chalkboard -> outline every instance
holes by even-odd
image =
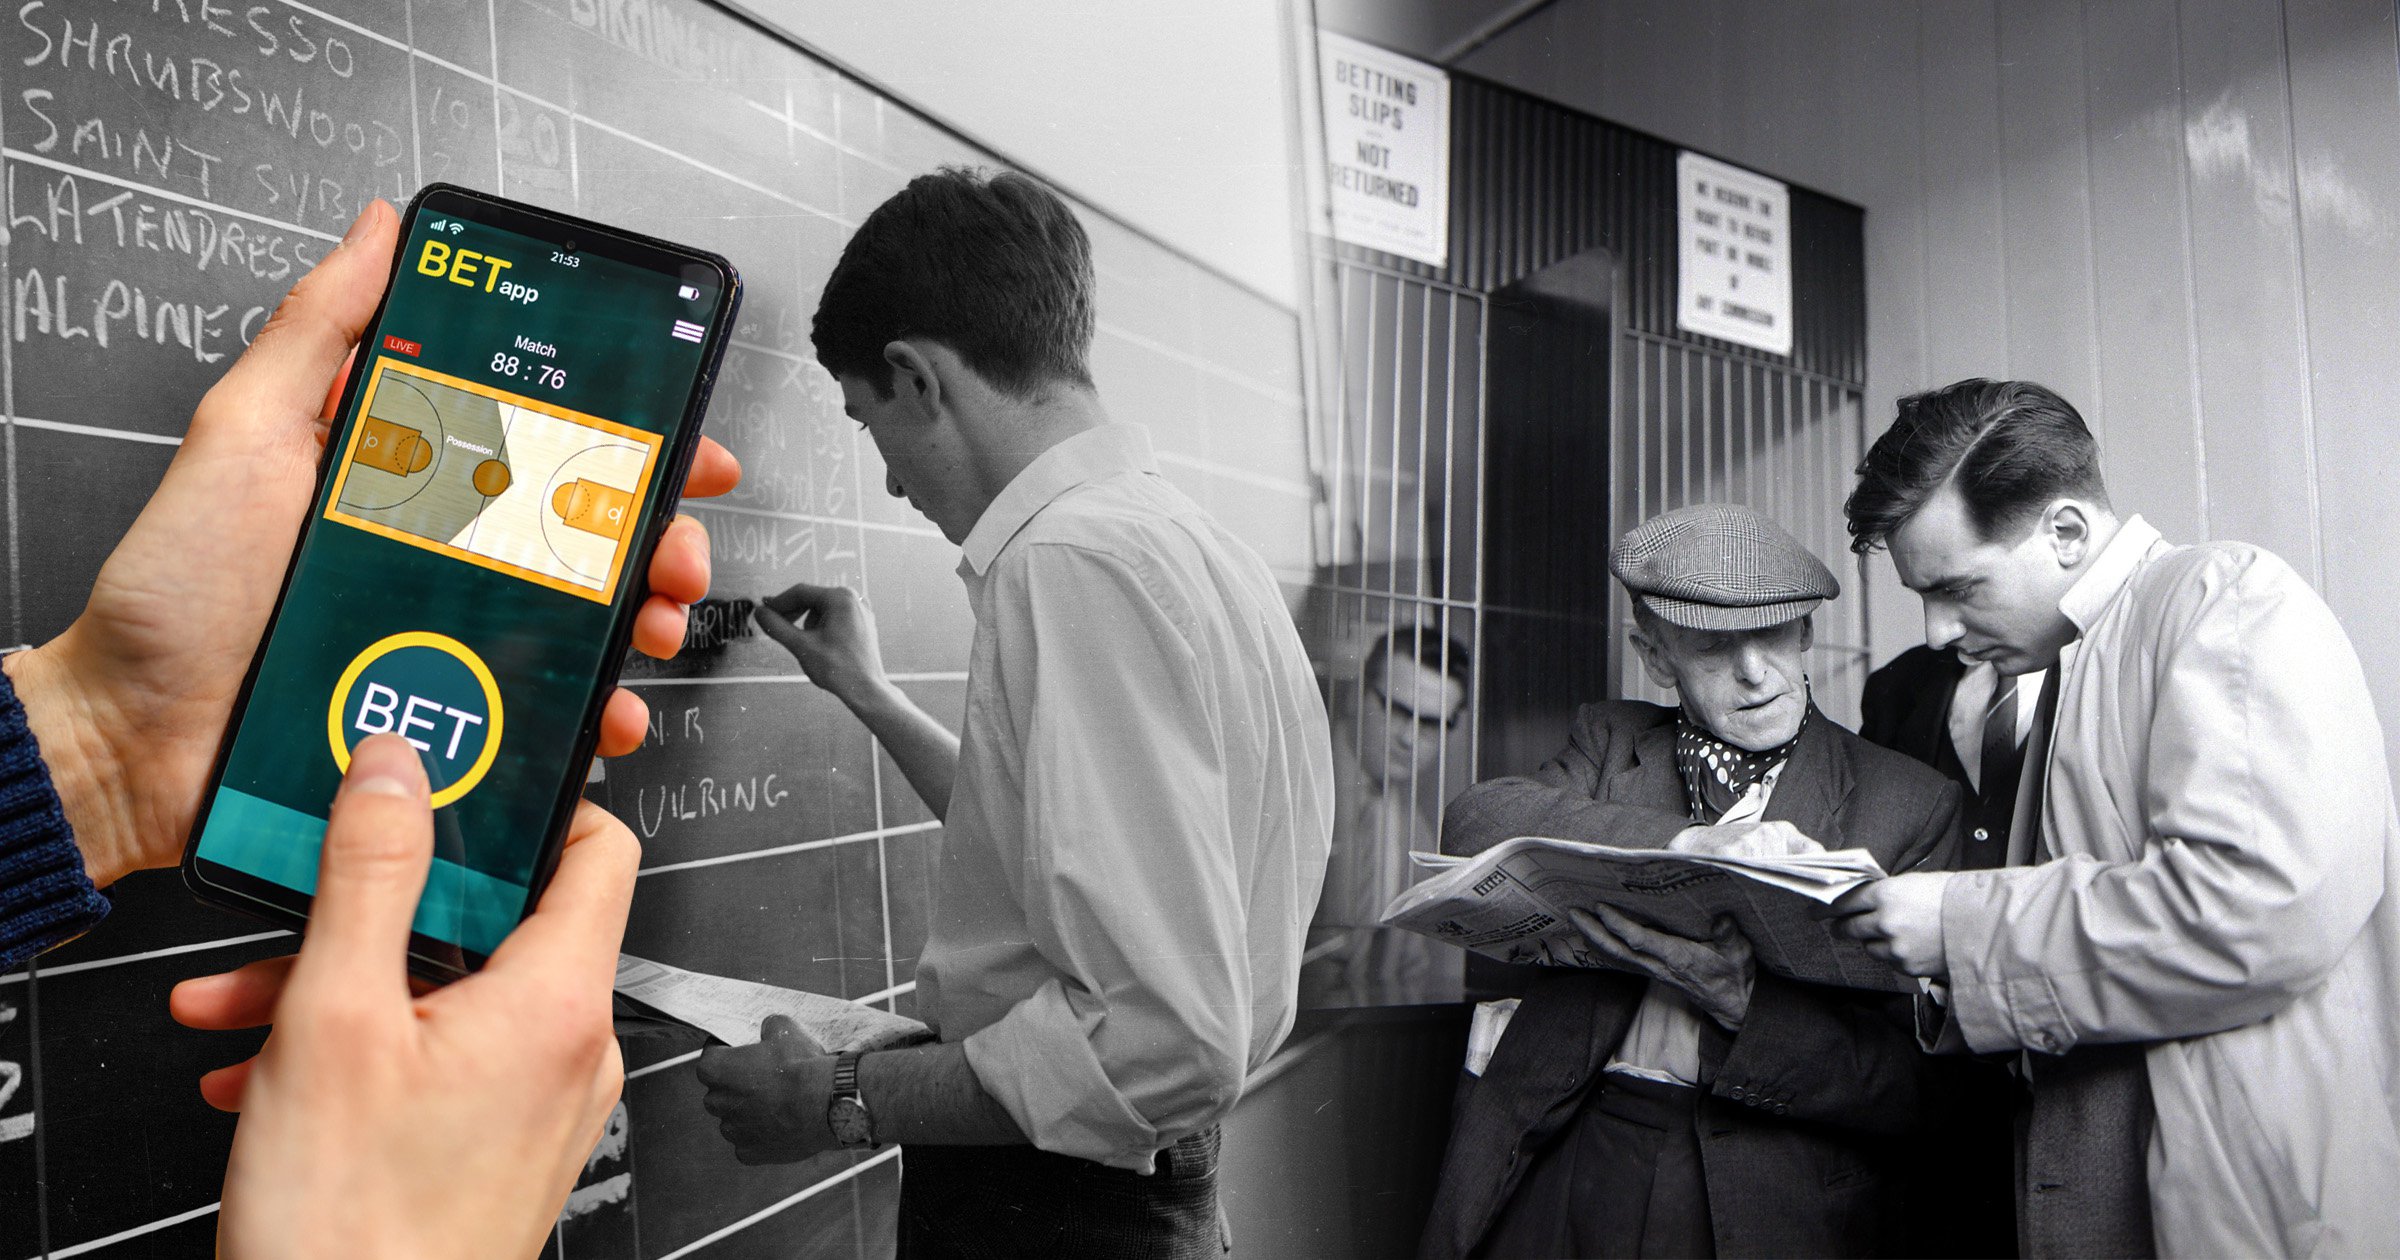
[[[461,182],[723,252],[744,271],[749,297],[706,427],[746,464],[741,491],[689,509],[712,531],[719,598],[701,611],[685,658],[628,666],[655,717],[644,748],[609,765],[592,794],[631,824],[646,850],[627,950],[687,967],[911,1007],[913,966],[927,929],[938,827],[858,723],[750,626],[745,602],[799,580],[847,583],[866,593],[882,623],[886,661],[915,698],[945,717],[960,710],[970,625],[951,545],[882,488],[882,468],[809,353],[805,330],[823,279],[856,220],[918,172],[994,155],[768,31],[695,0],[36,0],[14,7],[0,36],[1,406],[6,412],[5,618],[12,641],[42,641],[71,622],[99,565],[156,483],[198,398],[369,196],[402,202],[424,181]],[[256,1036],[189,1034],[166,1018],[165,992],[176,980],[289,949],[289,937],[191,903],[168,874],[126,880],[106,926],[0,983],[0,1258],[44,1253],[204,1254],[232,1124],[199,1102],[197,1075],[254,1049]],[[1095,375],[1115,416],[1149,426],[1166,472],[1264,553],[1295,594],[1311,582],[1309,493],[1295,313],[1088,209],[1101,277]],[[899,1167],[891,1152],[744,1169],[699,1108],[689,1044],[630,1040],[625,1106],[578,1188],[552,1248],[561,1257],[857,1253],[888,1241]]]

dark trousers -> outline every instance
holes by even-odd
[[[909,1146],[904,1150],[899,1220],[899,1260],[1000,1260],[1018,1257],[1153,1257],[1159,1260],[1219,1260],[1228,1248],[1219,1217],[1216,1185],[1221,1136],[1214,1125],[1156,1154],[1156,1170],[1148,1176],[1026,1146],[990,1147]]]
[[[1537,1155],[1478,1254],[1483,1257],[1714,1257],[1715,1251],[1697,1124],[1699,1090],[1610,1072],[1587,1094],[1576,1117],[1551,1145]]]
[[[2033,1089],[2018,1111],[2019,1236],[2023,1255],[2030,1257],[2149,1257],[2155,1255],[2147,1172],[2147,1151],[2155,1120],[2143,1044],[2095,1044],[2076,1047],[2064,1056],[2026,1056]]]

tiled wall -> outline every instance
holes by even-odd
[[[401,201],[425,180],[462,182],[724,252],[744,271],[749,293],[706,430],[743,458],[747,481],[728,499],[686,505],[712,532],[719,595],[751,598],[800,580],[854,584],[874,601],[890,669],[936,715],[960,710],[969,627],[951,546],[882,487],[882,468],[809,353],[805,330],[824,276],[855,222],[915,173],[992,156],[807,54],[696,0],[266,0],[258,19],[280,37],[212,32],[202,8],[49,2],[0,37],[0,179],[7,191],[0,381],[5,383],[8,582],[0,607],[11,641],[44,640],[73,619],[95,571],[161,475],[196,399],[301,267],[327,249],[367,194]],[[925,933],[938,828],[859,725],[772,646],[729,619],[710,628],[717,646],[629,678],[656,718],[644,748],[611,764],[594,794],[633,826],[646,850],[627,950],[670,963],[910,1008],[912,967]],[[288,936],[192,904],[170,873],[126,880],[109,923],[26,972],[0,977],[0,1254],[206,1254],[231,1123],[199,1102],[197,1075],[254,1050],[256,1036],[189,1034],[165,1017],[172,982],[290,949]],[[1101,278],[1095,375],[1115,418],[1149,426],[1165,472],[1265,554],[1297,595],[1313,576],[1296,316],[1124,227],[1087,212]],[[896,1156],[833,1154],[796,1167],[742,1168],[699,1108],[689,1043],[629,1042],[625,1112],[595,1159],[552,1247],[557,1256],[845,1255],[889,1238]],[[85,333],[111,281],[208,314],[201,343]],[[173,88],[109,71],[103,53],[122,35],[131,50],[203,57],[279,107],[239,113],[181,72]],[[217,247],[177,247],[160,225],[171,215]]]

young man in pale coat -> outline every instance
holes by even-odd
[[[2016,1051],[2031,1093],[2022,1133],[2020,1232],[2025,1254],[2386,1255],[2400,1238],[2399,1080],[2400,860],[2385,744],[2353,646],[2324,603],[2280,558],[2245,543],[2172,546],[2138,515],[2120,519],[2109,505],[2092,436],[2072,406],[2037,384],[1972,380],[1901,401],[1897,422],[1871,449],[1847,509],[1857,549],[1888,545],[1902,581],[1923,596],[1928,642],[2013,675],[2055,665],[2027,762],[2008,868],[1888,878],[1839,905],[1850,931],[1935,988],[1920,1024],[1952,1049]]]

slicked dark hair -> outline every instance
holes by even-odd
[[[1397,627],[1376,638],[1363,663],[1362,677],[1369,680],[1388,679],[1389,662],[1395,654],[1403,654],[1428,670],[1441,673],[1467,687],[1471,687],[1471,654],[1466,645],[1429,627]]]
[[[1088,237],[1068,206],[1051,190],[1023,174],[951,166],[917,178],[874,210],[849,241],[828,280],[813,320],[811,337],[820,363],[832,374],[863,378],[884,398],[892,391],[892,370],[883,348],[896,339],[919,337],[943,343],[994,387],[1021,399],[1039,398],[1056,384],[1092,385],[1087,356],[1094,331],[1094,276]]]
[[[2076,408],[2039,383],[1975,378],[1900,399],[1894,424],[1878,438],[1856,469],[1860,481],[1844,504],[1852,551],[1863,554],[1881,546],[1947,484],[1956,484],[1972,524],[1985,541],[2015,531],[2057,498],[2076,495],[2107,507],[2096,441]]]

